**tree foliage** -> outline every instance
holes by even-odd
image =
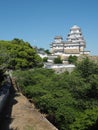
[[[32,100],[31,101],[35,103],[36,107],[43,113],[46,113],[48,119],[60,130],[97,130],[98,128],[98,64],[93,62],[88,59],[83,60],[77,64],[76,69],[71,73],[65,72],[60,74],[56,74],[53,70],[49,69],[42,68],[38,68],[27,71],[17,71],[12,74],[16,77],[16,78],[24,95],[25,95]]]
[[[46,54],[51,54],[49,50],[47,48],[45,51]]]
[[[86,58],[83,59],[85,60],[83,60],[77,64],[77,68],[76,69],[78,70],[82,77],[87,79],[90,75],[94,74],[98,74],[98,67],[97,63],[92,62],[87,56]]]
[[[49,57],[44,57],[43,60],[43,62],[47,62],[48,58]]]
[[[14,69],[21,69],[32,68],[37,66],[41,66],[42,64],[42,60],[37,54],[34,48],[30,46],[31,45],[27,42],[24,42],[23,40],[15,38],[16,39],[14,39],[11,41],[0,41],[0,63],[2,66],[6,66],[7,68]]]
[[[71,54],[68,58],[68,60],[69,64],[73,63],[71,64],[76,64],[77,58],[77,56],[73,56]]]
[[[98,123],[96,127],[96,123],[98,119],[98,106],[97,108],[89,109],[85,110],[83,113],[79,113],[79,114],[76,119],[75,121],[70,127],[71,130],[95,130],[93,129],[97,130],[98,128]]]
[[[62,62],[61,58],[58,56],[58,57],[54,59],[54,63],[57,64],[61,64]]]

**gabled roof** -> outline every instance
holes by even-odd
[[[54,39],[63,39],[63,37],[61,36],[55,36]]]
[[[71,29],[80,29],[80,27],[76,25],[74,25],[74,27],[73,25]]]

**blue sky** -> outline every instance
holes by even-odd
[[[86,45],[86,50],[90,50],[92,55],[98,55],[98,4],[98,0],[0,0],[0,40],[11,40],[15,38],[23,39],[24,41],[28,41],[31,45],[40,47],[41,48],[50,49],[50,44],[53,40],[53,39],[56,35],[60,35],[62,36],[65,41],[68,33],[71,27],[75,24],[81,27],[83,35],[86,41],[87,47]]]

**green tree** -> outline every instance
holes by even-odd
[[[51,54],[49,50],[48,49],[44,51],[46,52],[44,53]]]
[[[60,57],[58,57],[54,59],[54,63],[57,64],[62,64],[62,61]]]
[[[44,57],[43,60],[43,62],[47,62],[48,58],[49,57]]]
[[[2,65],[4,67],[8,67],[8,65],[10,61],[10,55],[6,48],[1,44],[0,47],[0,65]]]
[[[89,87],[86,94],[88,98],[89,99],[93,99],[91,98],[98,99],[98,74],[91,74],[93,75],[89,76]]]
[[[18,82],[24,95],[25,95],[33,101],[40,111],[46,113],[47,117],[58,129],[63,130],[96,130],[96,129],[98,125],[98,78],[98,65],[87,59],[84,59],[84,60],[78,63],[75,70],[74,71],[70,73],[66,72],[59,74],[55,74],[54,70],[42,68],[36,68],[31,70],[23,71],[18,71],[14,72],[16,79]],[[84,66],[86,69],[86,65],[88,70],[88,71],[85,71]],[[93,71],[89,68],[92,67]],[[87,73],[86,75],[85,72]],[[86,72],[91,72],[89,73]]]
[[[76,69],[80,74],[83,78],[87,79],[91,74],[98,74],[98,65],[92,61],[88,59],[90,58],[87,57],[86,58],[82,60],[82,61],[77,64]]]
[[[75,120],[73,124],[70,125],[70,129],[72,130],[97,130],[98,128],[98,124],[96,124],[96,123],[98,119],[98,106],[97,108],[89,109],[85,110],[84,112],[79,114]],[[95,126],[95,129],[94,128]]]
[[[71,54],[68,58],[69,65],[70,64],[76,64],[77,60],[77,56],[72,56]]]
[[[10,69],[25,69],[23,68],[27,69],[35,67],[42,67],[43,65],[41,57],[39,56],[33,47],[32,48],[28,42],[24,42],[23,40],[15,38],[14,40],[10,41],[0,41],[0,47],[1,45],[0,52],[0,64],[4,65],[5,66]]]

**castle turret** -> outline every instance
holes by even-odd
[[[61,36],[55,36],[54,38],[54,42],[57,43],[61,43],[63,39]]]
[[[63,53],[63,38],[60,36],[55,36],[54,39],[54,41],[51,45],[51,52],[54,53],[58,53],[56,54]]]

